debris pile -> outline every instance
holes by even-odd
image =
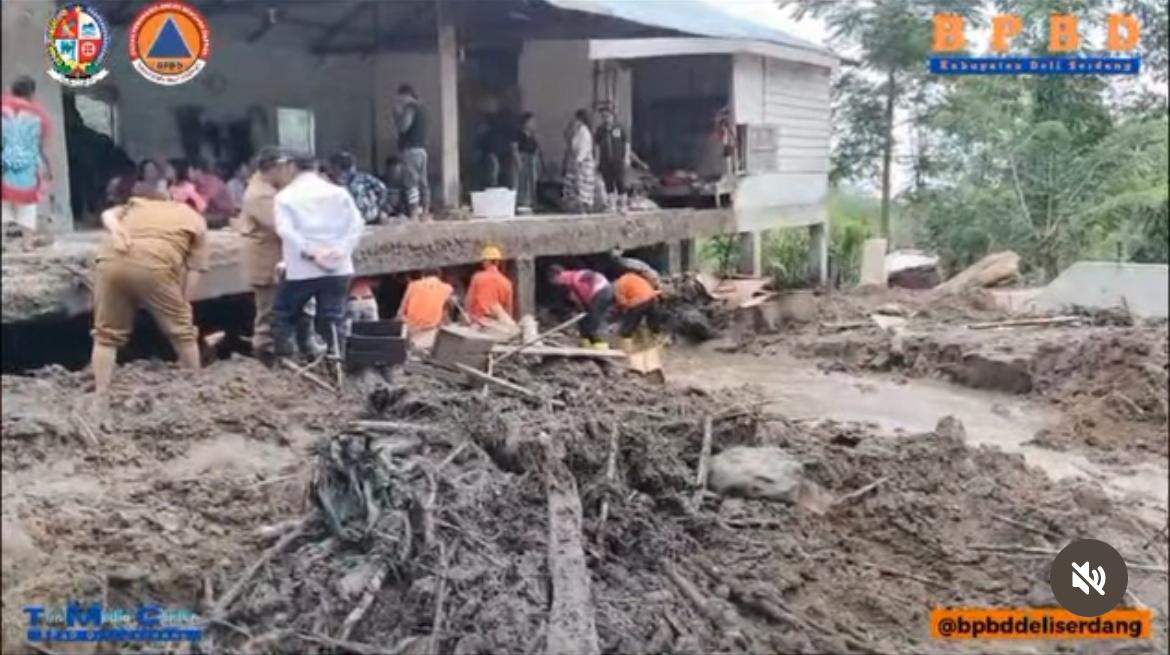
[[[1019,457],[965,446],[962,425],[946,418],[933,433],[892,441],[869,437],[857,426],[826,423],[812,429],[761,411],[754,399],[686,390],[668,392],[595,363],[559,361],[527,368],[515,363],[495,372],[532,393],[501,396],[421,367],[371,395],[367,414],[318,444],[308,513],[264,531],[277,541],[247,568],[225,574],[235,583],[211,608],[213,652],[299,653],[327,648],[356,653],[436,653],[547,652],[650,652],[930,652],[937,647],[924,637],[925,607],[949,603],[1021,605],[1051,602],[1046,567],[1036,560],[1075,534],[1097,534],[1152,570],[1131,589],[1158,599],[1166,568],[1151,558],[1148,536],[1108,510],[1109,499],[1094,484],[1060,485],[1026,468]],[[805,492],[784,503],[757,498],[748,490],[723,498],[701,488],[711,460],[742,447],[770,449],[797,463]]]

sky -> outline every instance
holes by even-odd
[[[782,30],[791,34],[825,46],[829,34],[821,21],[812,19],[797,21],[791,17],[791,10],[781,10],[774,0],[701,0],[727,12],[754,20],[760,23]]]

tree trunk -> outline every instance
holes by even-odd
[[[890,219],[891,187],[891,176],[894,142],[894,112],[896,96],[895,74],[892,69],[887,73],[886,96],[886,103],[884,119],[885,139],[883,152],[881,191],[880,228],[880,236],[889,242],[891,230]]]

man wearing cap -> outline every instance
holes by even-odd
[[[118,349],[128,341],[132,331],[137,306],[145,305],[163,333],[170,339],[182,367],[192,369],[200,368],[200,355],[191,301],[202,275],[208,269],[207,226],[203,217],[184,203],[172,201],[156,187],[139,183],[126,204],[108,209],[102,215],[102,222],[107,231],[96,258],[93,288],[93,346],[91,364],[99,399],[104,400],[112,379]]]
[[[514,294],[512,282],[500,270],[503,258],[501,250],[494,246],[488,246],[483,249],[481,256],[482,268],[472,276],[466,298],[466,313],[472,321],[478,323],[495,317],[497,312],[501,311],[511,317],[514,309]]]

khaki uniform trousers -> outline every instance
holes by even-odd
[[[195,342],[199,335],[193,320],[193,310],[183,293],[183,273],[177,270],[148,268],[116,260],[106,260],[97,263],[94,290],[94,338],[97,343],[117,348],[126,344],[132,332],[136,312],[139,306],[144,305],[162,331],[176,347],[181,344]]]

